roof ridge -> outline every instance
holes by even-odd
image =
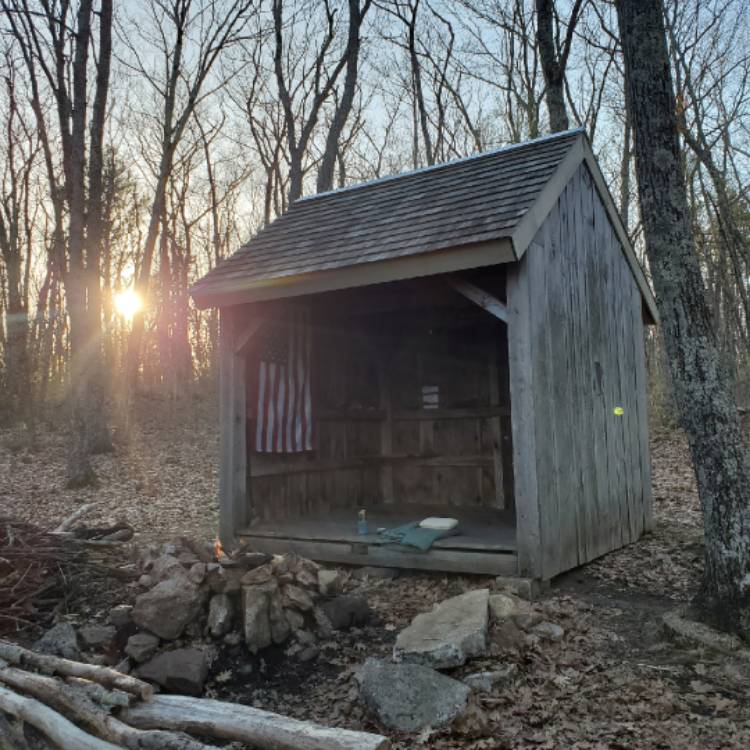
[[[298,204],[337,194],[356,190],[409,177],[415,175],[439,170],[467,162],[508,152],[577,134],[585,134],[585,127],[581,126],[563,131],[560,131],[517,143],[513,143],[499,148],[420,168],[378,178],[331,190],[304,196],[296,200],[292,205]]]

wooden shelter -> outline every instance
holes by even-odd
[[[302,199],[191,288],[198,307],[220,307],[221,539],[249,538],[255,548],[275,552],[290,550],[325,561],[548,578],[635,540],[652,522],[643,325],[657,322],[655,302],[583,131],[573,130],[469,158]],[[257,452],[259,353],[264,330],[304,308],[311,328],[312,450],[285,453]],[[458,535],[439,540],[426,552],[385,542],[376,530],[419,520],[430,514],[459,519]],[[359,510],[367,509],[369,534],[358,534]]]

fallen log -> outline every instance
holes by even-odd
[[[70,677],[77,677],[96,682],[106,687],[122,690],[143,699],[148,699],[155,693],[152,685],[136,678],[126,675],[108,667],[78,662],[54,656],[34,652],[9,642],[0,640],[0,658],[14,665],[21,667],[27,666],[46,674],[54,674]]]
[[[181,733],[158,730],[141,730],[130,726],[109,715],[108,711],[100,709],[85,692],[75,687],[64,684],[61,680],[5,666],[0,661],[0,682],[7,686],[30,696],[58,712],[63,716],[74,721],[76,725],[85,727],[99,738],[112,742],[131,750],[218,750]]]
[[[385,736],[345,729],[326,727],[246,706],[208,699],[204,699],[175,695],[159,695],[120,712],[118,717],[129,724],[144,729],[157,727],[247,743],[260,750],[390,750],[390,742]]]
[[[116,745],[93,736],[82,730],[63,716],[39,701],[35,699],[20,695],[0,685],[0,711],[10,715],[32,726],[58,746],[62,748],[76,748],[76,750],[123,750],[122,745]]]

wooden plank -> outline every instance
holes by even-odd
[[[542,578],[541,540],[537,478],[536,440],[533,417],[535,408],[533,375],[531,357],[531,325],[528,268],[527,261],[511,266],[507,279],[509,378],[510,382],[514,488],[518,555],[518,574],[525,577]]]
[[[499,414],[489,420],[492,439],[493,473],[495,489],[495,505],[499,508],[505,508],[503,452],[503,442],[501,418]],[[499,354],[499,342],[490,346],[488,370],[490,402],[493,407],[497,407],[500,403],[501,397],[499,368],[498,364]]]
[[[477,305],[501,321],[507,322],[507,307],[493,295],[477,286],[465,280],[458,276],[450,275],[447,279],[448,284],[457,292]]]
[[[317,561],[355,565],[363,565],[483,575],[497,575],[518,576],[518,560],[516,554],[433,549],[426,553],[397,551],[378,545],[360,545],[345,543],[304,541],[281,538],[277,539],[243,535],[250,543],[253,549],[270,554],[280,554],[291,552]]]
[[[484,419],[496,417],[510,416],[512,410],[507,406],[491,406],[487,407],[465,408],[448,408],[429,410],[420,409],[416,410],[394,410],[393,415],[393,421],[444,420],[458,420],[465,419],[469,420]]]
[[[234,538],[236,530],[247,523],[250,502],[247,483],[246,412],[245,356],[235,352],[235,323],[231,310],[222,307],[220,315],[220,480],[220,523],[219,534],[223,544],[230,544]]]
[[[385,417],[381,423],[380,440],[380,450],[382,456],[393,455],[393,426],[391,386],[389,372],[385,362],[381,356],[378,361],[379,406]],[[381,469],[380,480],[382,498],[384,503],[391,504],[395,502],[393,467],[391,463],[384,463]]]

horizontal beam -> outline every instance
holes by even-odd
[[[454,290],[488,312],[498,319],[507,323],[508,314],[506,305],[491,294],[471,283],[463,279],[456,276],[448,276],[448,283]]]

